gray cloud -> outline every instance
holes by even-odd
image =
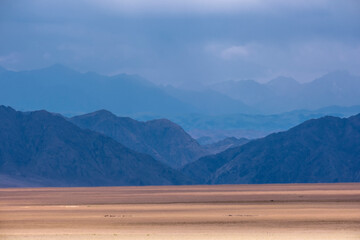
[[[178,85],[198,82],[205,83],[235,79],[243,79],[252,78],[264,81],[277,75],[292,76],[303,82],[327,72],[339,69],[344,69],[359,75],[360,23],[360,5],[358,1],[346,0],[342,1],[324,0],[315,1],[255,0],[200,0],[170,1],[160,0],[136,1],[124,0],[88,1],[2,0],[0,4],[0,65],[12,69],[29,69],[43,67],[55,63],[61,63],[82,71],[95,71],[107,74],[111,74],[123,72],[139,74],[155,82]]]
[[[294,0],[290,1],[286,0],[175,0],[171,1],[165,0],[123,0],[119,1],[115,0],[107,0],[99,1],[93,0],[95,1],[90,1],[93,5],[106,8],[115,11],[128,14],[134,14],[155,13],[159,14],[178,13],[203,13],[207,14],[212,13],[229,13],[249,11],[254,12],[264,12],[275,11],[283,9],[299,9],[327,8],[329,1],[325,0],[320,0],[308,2],[301,0]]]

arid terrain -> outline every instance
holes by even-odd
[[[232,185],[202,186],[170,186],[124,187],[74,188],[50,188],[0,189],[0,239],[12,240],[19,239],[35,240],[42,239],[187,239],[302,239],[325,239],[329,240],[360,239],[360,183],[349,183],[347,184],[301,184],[275,185]]]

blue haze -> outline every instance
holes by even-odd
[[[193,88],[213,83],[231,80],[254,79],[258,81],[266,81],[281,75],[292,77],[301,82],[309,81],[332,71],[342,69],[360,75],[360,2],[355,0],[335,1],[331,0],[305,1],[296,0],[292,1],[275,0],[265,1],[230,0],[192,1],[165,1],[161,0],[137,1],[120,0],[90,1],[1,0],[0,5],[0,65],[12,70],[21,70],[41,68],[59,63],[83,72],[92,71],[108,75],[123,73],[140,75],[156,83]]]

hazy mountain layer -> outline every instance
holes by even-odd
[[[300,109],[306,109],[311,110],[325,107],[333,105],[344,106],[360,105],[360,77],[351,75],[344,71],[337,71],[325,75],[308,83],[301,84],[290,78],[280,77],[273,80],[267,83],[263,84],[251,80],[241,81],[227,81],[215,84],[210,87],[214,90],[218,91],[233,98],[241,101],[249,106],[253,107],[264,113],[276,113]]]
[[[46,109],[51,111],[69,115],[76,115],[80,113],[89,112],[101,109],[107,109],[119,115],[142,114],[156,114],[164,117],[181,114],[199,113],[208,114],[251,112],[252,110],[239,101],[214,91],[191,91],[169,88],[163,88],[143,79],[139,76],[122,74],[110,77],[101,75],[94,73],[80,73],[60,65],[55,65],[47,68],[36,70],[16,72],[0,69],[0,103],[22,109]]]
[[[92,73],[80,73],[60,65],[55,65],[47,68],[36,70],[15,72],[0,69],[0,104],[10,105],[19,109],[30,110],[43,109],[68,115],[76,115],[101,109],[106,109],[119,115],[129,115],[133,116],[152,115],[168,118],[181,115],[198,114],[213,116],[244,113],[251,114],[271,114],[300,109],[317,109],[333,105],[346,106],[360,105],[360,77],[353,76],[345,72],[334,72],[308,83],[301,84],[290,78],[279,77],[265,84],[249,80],[245,81],[226,81],[210,86],[210,89],[194,90],[187,90],[171,87],[164,87],[158,86],[137,76],[123,74],[110,77]]]
[[[175,98],[198,109],[198,113],[222,114],[241,113],[258,113],[258,111],[254,108],[249,107],[239,100],[237,100],[226,95],[213,90],[208,89],[198,90],[188,90],[180,89],[172,87],[163,88],[166,93]]]
[[[29,110],[46,109],[50,111],[73,115],[81,113],[94,111],[100,109],[107,109],[118,114],[150,113],[163,114],[187,113],[197,111],[194,107],[182,102],[175,98],[168,95],[158,87],[144,80],[137,76],[124,74],[110,77],[104,76],[94,73],[85,73],[83,74],[59,65],[55,65],[47,68],[36,70],[18,72],[6,71],[0,71],[0,104],[9,105],[21,109]]]
[[[184,128],[192,136],[197,139],[203,137],[200,141],[204,140],[206,137],[208,143],[219,141],[227,137],[248,138],[253,139],[263,137],[271,133],[287,130],[309,119],[318,118],[328,115],[342,117],[347,117],[356,114],[360,112],[360,106],[345,107],[333,106],[323,108],[311,111],[307,110],[299,110],[277,114],[267,115],[251,114],[237,114],[215,115],[217,116],[199,114],[183,115],[175,117],[171,117],[170,119]]]

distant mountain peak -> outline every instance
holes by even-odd
[[[49,112],[45,110],[38,110],[34,111],[28,112],[29,113],[36,116],[44,117],[49,116],[49,117],[52,116],[61,116],[62,118],[62,115],[55,113]]]
[[[14,109],[9,106],[1,105],[0,104],[0,109],[13,109],[15,111]]]
[[[345,70],[338,70],[336,71],[330,72],[326,74],[325,74],[319,78],[314,80],[313,82],[315,82],[321,80],[325,81],[334,80],[348,79],[349,78],[353,76],[347,71]]]
[[[159,119],[156,119],[147,121],[147,123],[156,123],[160,124],[164,126],[165,125],[178,126],[178,125],[171,121],[167,119],[163,118]]]
[[[337,70],[339,71],[334,71],[326,74],[320,77],[309,83],[307,84],[319,84],[323,87],[328,86],[336,87],[336,89],[344,88],[347,85],[350,91],[354,90],[359,89],[358,87],[360,83],[360,77],[352,74],[345,70]],[[347,95],[343,97],[348,97],[351,95]]]
[[[93,112],[85,114],[79,117],[81,117],[90,119],[98,119],[102,121],[107,120],[115,120],[121,117],[116,116],[116,115],[109,111],[104,109],[100,109],[100,110]]]
[[[14,112],[17,111],[9,106],[1,105],[0,105],[0,113],[3,112],[11,112],[9,111]]]
[[[94,116],[96,115],[100,116],[99,115],[111,117],[117,117],[116,115],[109,111],[104,109],[101,109],[92,113],[89,113],[89,116],[94,115]]]

